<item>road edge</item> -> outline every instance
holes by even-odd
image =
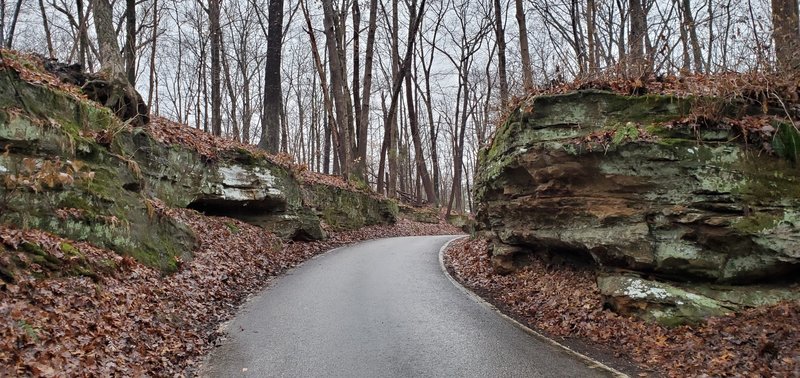
[[[622,378],[622,377],[629,378],[629,376],[595,359],[574,350],[567,346],[532,329],[513,318],[505,314],[492,304],[484,299],[476,293],[460,283],[450,274],[444,262],[444,253],[451,244],[451,243],[469,236],[461,236],[449,240],[439,249],[438,256],[440,268],[443,273],[453,285],[468,296],[474,301],[494,312],[504,319],[523,331],[539,340],[559,349],[580,360],[590,368],[604,370],[611,374],[612,376]]]

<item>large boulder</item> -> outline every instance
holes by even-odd
[[[654,321],[667,325],[675,325],[694,322],[709,316],[720,316],[732,312],[734,308],[711,298],[699,295],[665,283],[647,280],[633,276],[622,276],[613,275],[598,277],[598,286],[608,305],[620,314],[638,316],[647,320]]]
[[[314,183],[309,183],[303,186],[303,203],[305,207],[313,211],[334,231],[354,230],[369,226],[380,224],[394,224],[399,214],[399,209],[397,203],[369,192],[352,190],[329,185]]]
[[[601,274],[597,280],[599,290],[606,304],[620,314],[637,316],[646,320],[670,326],[699,322],[708,317],[725,315],[741,309],[772,305],[782,301],[800,300],[800,290],[796,287],[784,287],[772,285],[758,286],[726,286],[703,284],[683,284],[655,281],[628,274]]]
[[[399,215],[403,218],[422,223],[437,224],[441,222],[441,216],[438,208],[431,206],[417,206],[401,203],[399,206]]]
[[[739,284],[795,278],[800,270],[800,170],[792,161],[740,143],[741,136],[729,128],[680,126],[679,121],[688,118],[700,100],[655,95],[630,97],[595,90],[535,97],[525,101],[500,128],[489,147],[481,151],[475,189],[479,208],[476,219],[483,234],[493,240],[495,254],[492,259],[500,270],[513,269],[521,254],[546,253],[594,260],[598,266],[644,273],[661,279]],[[778,131],[772,147],[786,156],[796,154],[797,133],[791,126],[774,124]],[[732,118],[753,110],[743,106],[729,106],[721,111]]]

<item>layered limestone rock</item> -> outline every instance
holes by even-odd
[[[440,216],[439,209],[429,206],[417,206],[402,204],[399,207],[400,215],[401,217],[418,222],[434,224],[438,224],[440,221]]]
[[[325,237],[318,215],[304,204],[300,183],[288,170],[265,159],[257,157],[245,150],[224,151],[217,159],[210,161],[191,149],[176,145],[169,146],[154,140],[144,129],[134,129],[133,133],[121,133],[112,144],[112,150],[118,150],[135,161],[142,174],[147,193],[164,201],[171,207],[188,207],[213,215],[225,215],[267,228],[284,238],[307,239],[317,240]]]
[[[289,170],[241,148],[225,151],[212,161],[183,145],[167,145],[156,140],[144,129],[127,127],[107,109],[71,94],[23,81],[14,70],[0,68],[0,222],[49,231],[74,240],[87,241],[134,257],[143,263],[169,271],[176,269],[178,262],[190,259],[195,237],[186,226],[162,214],[163,207],[188,207],[214,215],[225,215],[256,224],[285,238],[302,239],[322,239],[326,237],[321,222],[326,222],[335,230],[356,229],[367,225],[393,223],[399,211],[395,203],[369,194],[316,184],[305,187]]]
[[[493,241],[492,260],[498,272],[514,270],[532,253],[582,261],[592,261],[605,270],[633,271],[668,281],[743,284],[795,279],[800,270],[800,171],[790,159],[797,154],[797,133],[791,126],[775,124],[777,135],[772,141],[773,149],[785,157],[774,156],[736,142],[741,136],[726,128],[694,129],[665,123],[686,118],[700,100],[684,99],[666,96],[627,96],[595,91],[583,91],[562,95],[534,97],[521,105],[498,131],[491,145],[480,153],[475,197],[480,204],[477,216],[478,227]],[[729,105],[720,111],[732,117],[744,115],[749,109]],[[618,298],[618,291],[605,293]]]
[[[638,316],[647,320],[671,326],[697,322],[711,316],[726,315],[745,308],[772,305],[789,300],[800,300],[800,291],[795,288],[756,285],[738,286],[704,284],[672,283],[644,279],[635,275],[601,274],[598,278],[598,288],[605,298],[605,302],[613,309],[621,314]]]
[[[400,213],[396,202],[380,198],[370,193],[359,192],[322,184],[308,184],[303,186],[303,194],[304,206],[312,210],[334,231],[353,230],[372,225],[381,224],[393,224]]]
[[[16,72],[0,69],[0,150],[5,151],[0,157],[0,163],[4,168],[0,183],[0,222],[13,224],[21,227],[43,229],[74,240],[87,241],[132,256],[145,263],[168,271],[175,269],[179,260],[190,258],[195,239],[187,227],[155,211],[150,199],[139,193],[141,178],[134,162],[99,145],[94,139],[87,136],[89,132],[104,129],[121,130],[121,124],[108,110],[65,93],[31,84],[19,79]]]

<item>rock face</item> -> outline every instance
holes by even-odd
[[[143,128],[127,133],[120,133],[111,148],[121,150],[121,155],[130,156],[140,169],[148,192],[173,207],[188,207],[213,215],[225,215],[264,227],[285,238],[308,239],[317,240],[325,237],[318,214],[304,204],[300,183],[288,170],[265,159],[255,157],[247,150],[233,150],[224,152],[217,160],[209,161],[193,150],[180,146],[168,146],[155,140]]]
[[[225,215],[256,224],[285,238],[302,239],[322,239],[326,237],[321,222],[325,222],[334,230],[356,229],[364,226],[394,222],[399,210],[393,201],[377,198],[367,193],[355,192],[320,184],[308,185],[301,183],[292,172],[246,150],[226,150],[212,162],[187,146],[159,143],[143,128],[128,129],[107,109],[59,90],[28,83],[11,69],[0,69],[0,222],[41,229],[75,240],[86,241],[129,255],[146,264],[170,271],[176,269],[178,261],[190,259],[195,237],[188,228],[162,213],[164,207],[188,207],[214,215]]]
[[[795,278],[800,270],[800,169],[788,159],[773,156],[731,141],[738,138],[732,130],[711,128],[696,130],[682,126],[664,127],[664,123],[689,117],[694,101],[665,96],[628,97],[594,90],[561,95],[536,97],[521,105],[498,131],[490,147],[480,152],[475,196],[480,204],[477,216],[478,227],[493,241],[492,261],[499,272],[516,269],[532,253],[593,262],[603,269],[632,271],[669,281],[744,284]],[[797,133],[787,125],[777,125],[779,130],[772,147],[787,149],[786,157],[796,153],[791,144]],[[731,117],[748,109],[723,109]]]
[[[419,207],[403,204],[399,208],[401,217],[418,222],[434,224],[438,224],[440,221],[440,214],[437,208],[427,206]]]
[[[647,320],[671,326],[697,322],[707,317],[725,315],[744,308],[771,305],[788,300],[800,300],[800,290],[793,288],[754,285],[742,286],[728,286],[704,284],[672,283],[649,280],[630,274],[601,274],[597,280],[599,290],[605,297],[605,302],[613,309],[621,314],[638,316]]]

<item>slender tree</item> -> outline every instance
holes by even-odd
[[[55,58],[56,54],[53,44],[50,28],[50,24],[47,15],[44,0],[38,0],[40,10],[40,14],[42,18],[43,31],[44,31],[46,43],[47,43],[48,55],[49,58]]]
[[[12,16],[11,22],[8,33],[5,37],[5,47],[9,49],[12,48],[13,40],[15,33],[16,26],[18,21],[21,9],[23,0],[17,0],[13,15]]]
[[[642,0],[629,0],[630,16],[630,25],[628,39],[628,45],[630,46],[629,59],[629,74],[636,76],[641,76],[645,74],[646,70],[645,41],[647,28],[645,11],[642,5]]]
[[[800,69],[800,35],[798,29],[799,18],[798,15],[798,4],[797,0],[772,0],[772,8],[773,38],[775,42],[775,53],[778,70],[782,72],[794,72]]]
[[[501,106],[505,107],[508,102],[508,86],[506,68],[506,50],[505,31],[503,23],[504,18],[500,0],[494,0],[494,26],[497,49],[498,63],[498,77],[499,81]]]
[[[407,74],[405,78],[406,92],[406,104],[408,111],[408,117],[414,149],[414,161],[418,176],[421,180],[422,185],[425,191],[426,198],[429,203],[435,202],[435,195],[433,185],[425,162],[419,125],[419,121],[414,98],[415,89],[412,83],[412,75]]]
[[[375,38],[377,26],[377,16],[378,0],[371,0],[369,16],[365,57],[364,75],[361,99],[362,103],[360,109],[360,118],[357,129],[358,147],[357,158],[361,160],[366,167],[369,123],[370,101],[372,96],[372,85]]]
[[[284,4],[283,0],[270,0],[269,5],[267,46],[267,52],[265,66],[263,108],[261,119],[262,127],[262,133],[259,147],[273,153],[277,153],[280,146],[280,117],[282,105],[281,70],[281,61],[283,34],[283,10]]]
[[[523,75],[523,84],[526,90],[531,90],[533,87],[533,78],[530,57],[526,19],[523,4],[523,0],[515,0],[516,18],[518,23],[519,33],[520,55],[521,55]]]
[[[151,47],[149,65],[149,81],[147,103],[148,108],[151,109],[153,104],[156,85],[156,58],[158,35],[159,15],[158,0],[153,0],[153,7],[151,43]]]
[[[323,1],[324,24],[330,74],[332,98],[335,105],[335,114],[339,130],[339,163],[342,176],[349,179],[353,169],[353,157],[355,152],[352,128],[353,121],[352,106],[349,87],[345,79],[346,75],[345,59],[344,32],[340,22],[339,14],[334,8],[330,1]],[[358,171],[355,176],[363,179]]]
[[[92,5],[94,9],[94,20],[100,56],[102,76],[106,77],[104,81],[93,81],[84,85],[84,90],[90,93],[95,93],[94,98],[105,98],[105,105],[115,111],[117,115],[126,120],[131,120],[135,124],[144,124],[148,122],[149,112],[141,97],[127,79],[125,65],[120,50],[114,26],[114,19],[111,4],[106,0],[92,0]]]
[[[126,74],[128,82],[135,85],[136,81],[136,0],[126,0],[125,18],[126,22],[126,39],[124,47],[124,53],[126,69]]]
[[[597,51],[598,46],[596,40],[597,19],[596,18],[597,9],[596,0],[587,0],[586,7],[586,21],[587,29],[586,33],[587,39],[588,61],[588,69],[590,74],[594,74],[597,72],[598,66],[599,55]]]
[[[218,136],[222,136],[222,115],[221,76],[222,72],[221,63],[221,45],[222,33],[220,25],[220,4],[221,0],[209,0],[207,11],[209,22],[211,68],[211,134]]]
[[[78,12],[78,49],[79,61],[81,65],[88,70],[92,70],[91,61],[89,57],[88,21],[89,11],[84,9],[84,0],[76,0],[76,4]]]

